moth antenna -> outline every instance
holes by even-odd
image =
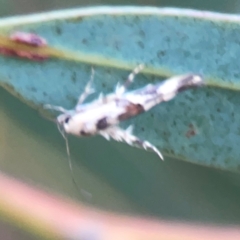
[[[49,104],[45,104],[43,107],[44,109],[48,109],[58,111],[64,113],[67,111],[67,110],[60,106],[54,106]]]
[[[64,140],[65,138],[66,148],[66,149],[68,157],[69,167],[71,171],[73,171],[72,167],[71,154],[70,156],[69,142],[67,136],[66,138],[66,134]]]
[[[66,146],[66,150],[68,158],[69,167],[71,171],[72,172],[73,172],[72,165],[71,157],[70,152],[69,144],[68,139],[65,133],[61,128],[61,125],[59,124],[57,124],[59,132],[60,132],[65,141]]]
[[[75,179],[72,166],[71,154],[70,153],[69,142],[67,137],[63,129],[61,129],[61,125],[59,124],[57,124],[58,129],[63,138],[64,138],[66,146],[66,150],[68,158],[69,167],[71,172],[71,175],[73,183],[77,189],[85,198],[89,200],[90,199],[92,198],[92,194],[85,190],[86,189],[79,188],[79,187]]]

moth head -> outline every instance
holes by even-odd
[[[178,92],[179,92],[192,88],[196,88],[204,85],[204,81],[202,76],[200,75],[193,74],[189,74],[187,75],[183,75],[175,77],[174,77],[178,85]]]
[[[57,124],[60,131],[65,133],[72,134],[78,136],[85,136],[92,135],[85,129],[86,125],[86,122],[81,114],[76,114],[76,112],[72,111],[68,111],[58,116],[56,122],[57,120]]]
[[[56,120],[58,127],[62,130],[60,131],[67,132],[68,134],[69,130],[69,124],[72,118],[72,116],[71,112],[68,112],[64,113],[58,116]]]
[[[190,74],[190,79],[192,79],[192,85],[196,87],[204,85],[204,81],[202,76],[201,75],[197,75],[193,74],[191,76]]]

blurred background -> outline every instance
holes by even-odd
[[[162,163],[155,154],[126,146],[126,145],[113,142],[108,142],[99,137],[79,139],[70,136],[70,145],[73,162],[73,169],[78,188],[73,184],[67,160],[65,144],[55,125],[45,119],[36,111],[30,108],[12,96],[4,90],[0,88],[0,169],[8,174],[51,192],[56,192],[60,194],[97,207],[101,209],[124,213],[130,215],[152,216],[168,220],[191,221],[206,223],[240,224],[240,175],[195,165],[172,159],[167,159]],[[121,1],[110,1],[44,0],[0,0],[0,17],[60,9],[99,5],[145,5],[190,8],[228,13],[240,13],[240,0],[185,0],[179,1],[175,0]],[[0,223],[0,239],[36,239],[23,232],[21,228],[17,229],[2,219]]]
[[[103,0],[105,1],[97,0],[93,1],[93,0],[88,1],[76,0],[22,0],[14,1],[16,0],[0,0],[1,6],[0,12],[1,16],[13,15],[16,14],[23,14],[42,11],[46,11],[65,8],[73,8],[83,6],[111,5],[143,5],[163,7],[165,6],[172,7],[190,8],[202,10],[218,11],[219,12],[238,13],[240,10],[240,0],[213,0],[209,1],[205,0],[160,0],[147,0],[149,1],[139,0],[130,1],[124,0],[120,1],[112,0]]]

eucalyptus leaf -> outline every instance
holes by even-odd
[[[123,127],[134,124],[134,134],[155,144],[165,155],[203,165],[234,171],[240,171],[240,133],[238,107],[240,103],[239,91],[240,87],[239,81],[240,71],[239,63],[240,49],[240,16],[180,9],[141,7],[95,7],[61,11],[0,19],[0,47],[8,46],[18,48],[18,44],[12,46],[7,37],[12,33],[18,31],[35,33],[47,40],[48,48],[39,51],[44,51],[50,58],[40,62],[13,57],[0,56],[0,85],[36,109],[42,110],[44,104],[58,105],[67,108],[73,108],[90,77],[92,66],[95,71],[94,86],[97,92],[89,100],[94,99],[101,91],[105,94],[113,91],[118,82],[123,82],[134,67],[141,62],[147,66],[136,78],[130,89],[141,87],[149,83],[156,83],[169,76],[191,72],[204,75],[206,87],[182,93],[170,102],[164,103],[156,107],[152,110],[124,123]],[[25,46],[30,51],[32,47]]]

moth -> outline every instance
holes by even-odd
[[[157,84],[149,84],[139,89],[131,91],[127,91],[128,86],[133,82],[136,75],[143,69],[144,65],[142,64],[134,69],[129,75],[124,84],[118,84],[114,92],[104,96],[101,93],[97,100],[84,104],[84,102],[88,96],[94,92],[94,90],[91,86],[93,81],[94,71],[92,70],[91,78],[85,88],[84,92],[80,96],[75,108],[71,110],[67,110],[59,106],[46,105],[47,108],[53,109],[62,112],[56,119],[56,122],[63,136],[66,134],[72,134],[79,137],[93,136],[99,134],[108,140],[112,139],[145,149],[145,150],[149,149],[156,153],[162,160],[163,158],[161,153],[154,145],[147,141],[139,138],[132,133],[134,127],[130,126],[125,130],[119,127],[120,122],[131,118],[148,111],[155,106],[163,102],[171,100],[179,93],[185,90],[203,85],[203,79],[200,75],[194,74],[190,74],[175,76]]]

